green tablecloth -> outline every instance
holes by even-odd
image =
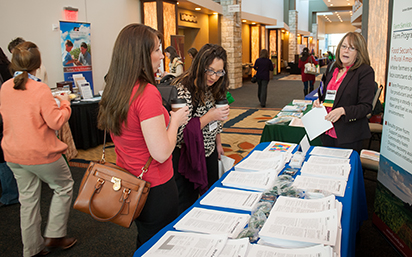
[[[289,122],[281,124],[266,124],[262,133],[260,141],[261,143],[263,142],[278,141],[282,142],[295,143],[299,144],[302,139],[306,133],[305,129],[302,127],[297,127],[289,126]],[[321,146],[322,144],[319,136],[310,142],[310,145],[315,146]],[[310,111],[313,105],[309,105],[304,114],[309,111]]]

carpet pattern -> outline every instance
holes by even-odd
[[[273,118],[280,110],[276,108],[268,109],[262,109],[234,107],[231,108],[228,120],[223,123],[223,133],[221,134],[222,144],[226,155],[231,158],[235,159],[235,164],[245,157],[255,146],[259,144],[261,135],[265,124],[265,121]],[[69,162],[70,166],[77,167],[87,167],[90,161],[96,161],[101,159],[102,153],[102,145],[93,148],[85,150],[78,150],[78,155]],[[116,163],[116,156],[113,143],[107,143],[106,152],[106,161],[113,163]]]
[[[280,80],[288,80],[297,81],[301,81],[301,75],[299,74],[293,74],[280,78],[278,79]],[[323,74],[320,74],[316,76],[316,81],[321,81],[322,75]]]

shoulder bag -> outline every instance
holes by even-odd
[[[151,156],[143,168],[141,174],[137,177],[120,167],[105,161],[106,130],[104,136],[103,152],[101,160],[97,162],[90,162],[81,182],[79,192],[73,208],[91,215],[95,219],[102,222],[109,221],[124,227],[129,228],[131,224],[140,214],[145,204],[150,188],[150,183],[143,180],[143,175],[147,170],[152,160]]]
[[[312,59],[314,57],[310,56],[307,58],[310,58],[310,62],[307,63],[303,66],[305,67],[304,72],[305,74],[316,75],[317,75],[316,68],[317,67],[313,64]]]

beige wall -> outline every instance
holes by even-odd
[[[242,24],[242,63],[251,63],[250,50],[251,49],[250,44],[250,26],[246,24]]]
[[[325,23],[325,34],[333,34],[342,33],[353,32],[357,29],[350,23],[352,22],[344,22],[336,24],[337,23],[331,23],[327,22],[329,23]]]
[[[220,16],[217,14],[212,14],[214,15],[209,15],[209,43],[221,45],[221,35]]]
[[[388,30],[388,8],[389,8],[387,0],[374,0],[373,4],[369,3],[368,35],[367,37],[368,48],[369,56],[370,54],[371,65],[375,72],[375,80],[379,85],[383,85],[385,88],[386,78],[387,42],[388,40],[387,36]],[[382,102],[384,98],[384,90],[380,97]]]
[[[191,60],[187,53],[187,50],[192,47],[194,47],[199,51],[204,44],[209,43],[209,16],[205,14],[197,12],[190,11],[185,9],[180,9],[179,7],[178,12],[178,35],[185,35],[185,71],[189,68],[191,64]],[[197,23],[188,22],[180,20],[180,13],[183,13],[193,15],[197,17]]]

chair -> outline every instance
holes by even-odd
[[[380,142],[381,140],[382,128],[383,128],[382,124],[369,122],[369,126],[371,133],[372,134],[370,139],[369,140],[368,150],[369,149],[371,148],[371,144],[373,140],[378,141]],[[366,116],[369,120],[372,116],[372,114],[375,109],[381,93],[383,89],[383,86],[378,87],[377,83],[375,81],[376,88],[375,95],[372,104],[372,113],[370,113]]]

